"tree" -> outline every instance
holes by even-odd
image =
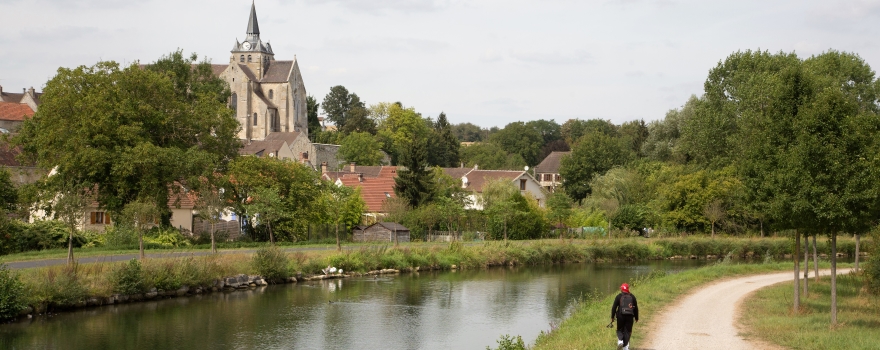
[[[325,111],[327,118],[337,126],[337,130],[342,130],[350,117],[350,112],[355,108],[365,108],[364,104],[356,94],[350,93],[344,86],[338,85],[331,88],[329,93],[325,97],[320,107]]]
[[[10,172],[4,168],[0,168],[0,216],[5,216],[5,214],[16,210],[18,199],[18,192],[12,181]]]
[[[586,120],[574,119],[570,119],[560,127],[560,132],[562,137],[569,145],[573,145],[585,135],[590,132],[596,132],[604,134],[608,136],[615,137],[619,136],[616,125],[607,120],[595,119]]]
[[[318,213],[324,216],[321,221],[335,225],[337,251],[341,251],[341,245],[339,233],[339,229],[340,223],[347,230],[361,222],[362,216],[366,209],[366,205],[361,196],[360,188],[354,189],[344,186],[337,186],[333,183],[325,182],[320,202]]]
[[[698,99],[692,95],[685,105],[679,109],[668,110],[663,120],[657,121],[653,121],[648,124],[648,135],[643,144],[642,143],[641,154],[648,159],[656,161],[671,161],[679,163],[683,163],[687,160],[682,156],[679,145],[679,139],[681,136],[681,128],[682,120],[689,118],[694,112]]]
[[[549,210],[547,216],[550,221],[556,224],[556,229],[558,229],[568,220],[572,213],[571,206],[573,201],[563,192],[559,191],[551,194],[547,200],[547,205]],[[560,240],[564,239],[562,233],[559,234]]]
[[[259,187],[255,188],[245,204],[248,213],[252,214],[251,217],[266,225],[269,236],[269,241],[271,245],[275,245],[275,239],[272,227],[272,222],[276,222],[285,216],[285,204],[280,194],[281,190],[274,185],[269,187]]]
[[[476,125],[471,123],[462,123],[458,124],[455,124],[451,126],[453,133],[460,142],[473,142],[488,141],[488,130],[483,129]]]
[[[344,126],[340,130],[342,133],[347,134],[357,132],[361,132],[368,133],[372,135],[377,135],[377,125],[375,121],[369,117],[369,110],[361,106],[356,106],[349,110],[347,119]]]
[[[402,154],[408,151],[416,141],[423,142],[428,139],[431,131],[432,125],[429,121],[423,118],[412,108],[405,108],[400,105],[395,103],[389,104],[385,103],[384,105],[386,115],[379,126],[378,138],[383,146],[383,150],[391,156],[392,164],[397,165],[400,161]]]
[[[537,165],[540,160],[538,158],[540,154],[544,139],[542,135],[535,128],[527,126],[524,122],[514,122],[509,124],[503,129],[492,135],[490,139],[491,142],[497,144],[505,151],[510,154],[518,154],[525,160],[526,164],[532,166]]]
[[[196,195],[195,204],[195,208],[198,212],[199,217],[210,223],[211,249],[212,253],[217,253],[215,237],[215,226],[220,220],[226,209],[226,202],[223,196],[225,191],[223,188],[218,188],[214,185],[202,186],[202,190]]]
[[[526,164],[525,160],[518,154],[509,154],[495,143],[476,143],[472,145],[459,148],[460,160],[465,166],[470,167],[479,166],[480,169],[492,170],[507,169],[522,169]]]
[[[448,167],[457,167],[460,161],[459,154],[460,143],[457,138],[453,135],[452,129],[446,117],[445,113],[441,112],[431,132],[431,137],[432,141],[428,145],[429,149],[428,154],[428,164],[433,166]]]
[[[140,200],[140,199],[126,204],[122,211],[122,221],[134,228],[138,232],[139,242],[139,255],[142,261],[145,257],[145,253],[143,237],[145,232],[151,227],[158,225],[161,214],[159,209],[156,205],[154,200]]]
[[[167,206],[170,190],[178,190],[174,182],[193,183],[201,176],[210,174],[237,155],[240,144],[236,137],[239,126],[227,105],[230,93],[225,82],[213,75],[209,62],[196,62],[196,55],[186,59],[177,51],[143,68],[135,63],[121,70],[116,62],[102,62],[90,67],[81,66],[75,69],[59,68],[56,75],[46,84],[41,105],[34,117],[25,121],[13,142],[22,146],[25,158],[35,160],[38,166],[45,169],[56,169],[55,184],[70,183],[81,184],[87,188],[97,188],[97,202],[110,212],[120,212],[125,205],[140,198],[150,198],[168,216]]]
[[[590,131],[581,138],[575,145],[571,154],[562,158],[560,172],[563,179],[563,188],[571,199],[580,202],[591,192],[589,184],[593,177],[604,173],[614,167],[625,164],[631,159],[630,145],[627,140],[610,136],[597,131]]]
[[[534,129],[541,135],[543,140],[541,145],[546,145],[552,142],[562,140],[561,126],[553,120],[547,120],[541,119],[527,122],[526,125],[527,126]]]
[[[631,143],[633,153],[641,157],[642,155],[642,147],[649,135],[649,130],[643,119],[640,119],[623,123],[619,128],[619,132],[621,136],[629,139]]]
[[[68,229],[68,254],[67,259],[68,265],[74,264],[73,245],[73,238],[77,231],[77,227],[83,223],[86,214],[85,211],[92,197],[87,193],[82,185],[68,183],[54,188],[61,188],[54,200],[53,208],[55,218],[62,221]]]
[[[383,157],[379,143],[373,135],[365,132],[354,132],[343,138],[339,149],[339,153],[346,162],[353,162],[359,165],[372,166],[379,165]]]
[[[317,133],[321,131],[321,124],[318,117],[318,109],[320,105],[313,96],[309,95],[307,98],[307,113],[308,133],[311,139],[314,141],[314,137]]]
[[[396,195],[401,198],[405,199],[409,206],[413,208],[417,208],[431,201],[435,194],[435,187],[433,172],[427,168],[427,147],[424,141],[414,140],[412,148],[406,150],[403,156],[401,163],[404,168],[397,171],[397,177],[394,178],[395,183],[394,190]]]
[[[715,236],[715,227],[716,223],[720,221],[725,219],[727,215],[726,210],[723,203],[721,199],[716,199],[706,204],[704,208],[703,213],[706,218],[710,223],[711,229],[711,237],[714,238]]]

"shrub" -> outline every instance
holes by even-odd
[[[514,337],[506,334],[501,336],[499,340],[497,340],[498,345],[497,350],[526,350],[525,344],[520,335]],[[492,347],[487,347],[487,350],[492,350]]]
[[[26,307],[24,291],[24,285],[20,280],[18,275],[12,271],[4,264],[0,264],[0,319],[9,319],[17,316],[20,311]]]
[[[176,229],[172,228],[165,228],[161,229],[157,229],[151,230],[150,234],[145,236],[145,243],[154,244],[166,248],[186,246],[190,246],[191,245],[188,239]]]
[[[137,294],[145,291],[144,270],[140,261],[133,259],[118,266],[111,271],[110,282],[112,284],[114,292],[126,295]]]
[[[260,248],[254,255],[252,261],[253,269],[264,278],[269,281],[280,281],[290,276],[289,259],[285,253],[275,246]]]
[[[876,253],[871,255],[871,256],[868,260],[864,265],[864,271],[866,278],[866,282],[868,286],[869,291],[874,294],[880,294],[880,254]]]
[[[112,225],[105,230],[104,237],[105,246],[110,247],[125,247],[136,246],[138,243],[138,234],[134,229],[123,225]]]

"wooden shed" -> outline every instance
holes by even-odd
[[[366,227],[356,227],[353,231],[353,241],[358,242],[394,242],[394,234],[396,233],[398,238],[398,242],[410,242],[410,230],[407,228],[397,223],[385,222],[379,222]]]

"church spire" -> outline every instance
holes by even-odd
[[[252,1],[252,6],[251,10],[248,24],[247,33],[249,35],[258,35],[260,34],[255,9],[255,5]]]

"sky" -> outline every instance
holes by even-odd
[[[616,1],[522,0],[255,0],[262,41],[271,42],[277,60],[298,59],[308,94],[321,101],[332,86],[343,85],[368,104],[399,101],[428,117],[444,112],[452,123],[470,122],[483,127],[502,126],[512,122],[546,119],[563,123],[569,119],[606,119],[618,124],[635,119],[661,120],[668,110],[681,107],[691,95],[700,95],[708,71],[735,51],[758,50],[796,52],[802,59],[831,49],[856,53],[874,68],[880,65],[880,1],[790,1],[620,0]],[[0,0],[0,84],[7,93],[33,86],[39,91],[60,67],[90,66],[102,60],[149,63],[177,49],[197,53],[217,64],[227,64],[234,41],[245,39],[251,0],[197,0]]]

